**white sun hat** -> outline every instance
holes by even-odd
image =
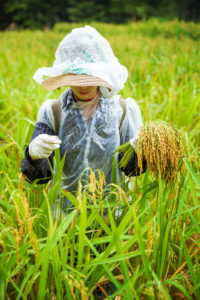
[[[87,26],[74,29],[60,42],[56,51],[54,65],[50,67],[39,68],[33,76],[34,80],[50,91],[62,86],[100,86],[100,91],[104,97],[111,97],[119,92],[123,88],[128,76],[128,73],[126,67],[121,65],[115,56],[109,43],[95,28],[87,25]],[[45,80],[43,76],[49,76]]]

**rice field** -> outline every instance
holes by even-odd
[[[120,62],[127,67],[130,76],[121,93],[123,98],[131,97],[135,99],[140,107],[144,122],[161,120],[171,123],[182,131],[186,149],[182,174],[179,174],[177,182],[166,185],[159,177],[158,181],[147,171],[138,178],[127,178],[122,184],[117,181],[114,160],[113,165],[113,184],[104,186],[104,174],[99,171],[98,176],[91,171],[89,180],[85,186],[79,185],[76,197],[61,188],[61,176],[63,164],[57,151],[55,158],[58,169],[51,184],[45,185],[30,184],[24,180],[20,172],[20,163],[23,157],[25,148],[29,142],[36,122],[38,109],[45,100],[58,98],[64,88],[50,93],[34,82],[32,77],[37,68],[52,65],[56,48],[61,39],[74,28],[84,24],[58,24],[51,30],[47,28],[43,31],[32,31],[28,30],[0,32],[0,215],[0,299],[85,299],[126,299],[200,299],[200,107],[200,25],[175,21],[166,23],[151,21],[120,25],[94,23],[90,24],[107,38]],[[65,194],[75,206],[63,219],[56,219],[50,210],[59,191],[60,203]]]

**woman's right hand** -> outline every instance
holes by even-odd
[[[42,159],[43,158],[48,158],[54,150],[60,147],[61,141],[57,136],[53,136],[46,134],[40,134],[34,139],[32,141],[29,145],[29,156],[30,156],[32,160]]]

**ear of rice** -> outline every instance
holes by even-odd
[[[147,161],[148,168],[153,175],[158,179],[160,173],[162,179],[168,183],[175,180],[176,182],[179,170],[182,168],[182,159],[185,153],[185,149],[183,141],[180,132],[172,125],[162,121],[154,121],[156,122],[149,121],[145,125],[141,130],[139,135],[138,142],[138,148],[137,152],[138,160],[138,165],[142,174],[142,163],[144,159]],[[127,143],[119,147],[116,151],[124,154],[124,155],[119,164],[120,167],[125,167],[130,159],[134,151],[134,150],[128,141]]]

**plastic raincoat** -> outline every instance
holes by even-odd
[[[83,114],[83,110],[74,100],[72,91],[68,88],[61,96],[61,109],[60,124],[58,136],[62,142],[60,146],[60,152],[61,158],[66,154],[62,180],[62,187],[66,190],[71,191],[76,191],[79,178],[84,173],[83,179],[87,181],[87,177],[90,167],[93,171],[100,169],[104,172],[107,185],[111,182],[112,165],[113,157],[113,151],[120,145],[128,141],[135,136],[142,121],[140,110],[134,99],[130,98],[126,98],[126,114],[121,125],[123,110],[119,102],[120,96],[117,95],[107,99],[101,95],[95,109],[88,122]],[[49,165],[47,159],[40,159],[36,161],[32,161],[29,155],[27,146],[25,153],[25,157],[22,163],[22,171],[31,182],[35,179],[40,179],[39,183],[47,182],[51,175]],[[47,100],[41,107],[38,114],[38,118],[34,132],[31,140],[41,133],[46,133],[51,135],[55,135],[55,125],[52,107],[52,100]],[[131,162],[124,171],[126,175],[136,175],[135,168],[137,168],[136,155],[135,152]],[[118,167],[119,178],[121,175],[121,171]],[[53,166],[52,159],[53,155],[51,155],[50,161]],[[48,178],[44,180],[40,178]]]

